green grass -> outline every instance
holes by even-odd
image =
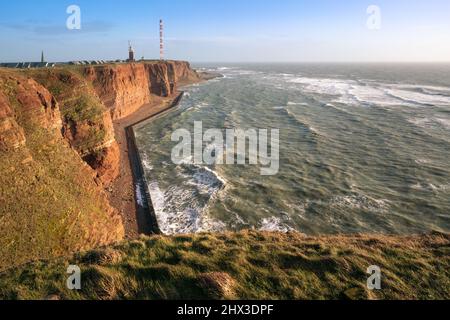
[[[72,257],[32,263],[9,271],[0,275],[0,299],[44,299],[55,294],[59,299],[448,299],[450,295],[450,236],[441,234],[403,238],[379,236],[342,236],[306,238],[296,233],[283,234],[247,231],[239,233],[204,234],[168,237],[162,236],[146,237],[80,254]],[[82,291],[71,291],[66,288],[66,269],[69,264],[76,264],[82,269]],[[378,265],[382,271],[382,291],[370,291],[366,288],[367,268],[371,265]]]
[[[68,120],[77,122],[86,121],[92,121],[100,118],[103,114],[104,110],[98,105],[98,101],[96,101],[94,97],[86,94],[82,94],[77,98],[75,99],[71,107],[65,109],[64,115]]]

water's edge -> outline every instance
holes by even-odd
[[[147,181],[143,167],[140,153],[136,143],[134,127],[153,118],[161,115],[178,106],[185,92],[181,91],[177,97],[172,102],[169,107],[166,108],[127,127],[125,129],[128,148],[128,155],[133,177],[133,183],[135,195],[136,207],[136,214],[139,227],[146,234],[162,234],[162,233],[159,227],[153,204],[149,190]]]

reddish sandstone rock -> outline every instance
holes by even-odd
[[[113,120],[124,118],[137,110],[144,105],[152,101],[152,95],[167,97],[173,94],[177,89],[178,85],[190,83],[199,80],[198,74],[192,70],[188,62],[172,61],[162,61],[164,62],[144,63],[137,63],[118,65],[112,65],[89,67],[85,69],[85,75],[87,80],[92,83],[96,92],[106,107],[110,109]]]
[[[198,73],[194,70],[193,70],[188,62],[180,61],[169,61],[168,63],[173,66],[172,68],[173,72],[173,76],[178,86],[183,85],[189,84],[200,81],[200,77]]]
[[[14,118],[14,115],[5,96],[0,92],[0,151],[14,150],[24,145],[26,141],[23,129],[19,126]]]
[[[114,181],[118,177],[120,173],[120,151],[117,143],[115,142],[110,146],[100,150],[94,153],[88,155],[83,159],[97,172],[97,176],[104,185],[108,185]]]
[[[61,129],[62,123],[58,105],[54,97],[47,90],[32,79],[21,77],[16,78],[2,78],[0,84],[2,86],[13,85],[14,89],[15,98],[19,104],[23,106],[22,112],[23,118],[29,120],[30,123],[37,124],[45,128],[53,131],[55,139],[61,136]],[[0,149],[5,150],[16,149],[24,145],[26,140],[23,128],[19,126],[16,120],[17,115],[13,110],[10,103],[4,94],[0,93]]]
[[[114,130],[110,112],[104,105],[95,92],[91,87],[90,83],[80,74],[64,68],[57,68],[53,69],[30,71],[30,75],[38,81],[44,86],[51,89],[60,105],[62,122],[62,132],[64,137],[69,143],[72,148],[76,150],[81,157],[89,160],[89,165],[97,171],[96,177],[100,179],[103,183],[107,184],[114,180],[118,175],[119,171],[119,161],[114,159],[119,157],[119,153],[116,147],[114,147],[115,141]],[[103,155],[107,155],[106,159]]]
[[[106,107],[110,109],[113,119],[119,119],[132,113],[142,106],[150,101],[150,93],[148,89],[148,77],[142,64],[129,64],[125,65],[90,67],[85,70],[87,80],[92,82],[97,94],[100,98]]]
[[[61,116],[58,104],[55,99],[46,88],[40,85],[33,79],[21,79],[17,81],[16,98],[20,104],[24,105],[24,112],[30,120],[37,122],[46,128],[59,131],[60,135],[62,124]]]

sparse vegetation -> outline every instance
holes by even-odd
[[[377,299],[445,299],[450,297],[450,236],[441,234],[417,237],[353,236],[339,236],[307,238],[297,233],[286,234],[247,231],[238,233],[189,235],[169,237],[161,236],[145,237],[113,246],[99,249],[67,258],[32,263],[0,274],[0,299],[43,299],[56,296],[60,299]],[[82,268],[82,291],[72,291],[65,289],[66,269],[69,264],[76,264]],[[367,268],[371,265],[379,265],[382,271],[382,291],[370,291],[366,288]]]
[[[91,84],[84,79],[81,68],[67,66],[54,69],[42,70],[28,70],[24,72],[49,90],[55,97],[60,104],[61,114],[65,120],[66,128],[70,133],[70,139],[74,148],[83,155],[91,152],[95,152],[97,147],[102,145],[108,138],[104,125],[104,114],[107,110],[94,92]]]

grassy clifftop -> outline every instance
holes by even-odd
[[[450,236],[441,234],[411,237],[359,236],[340,236],[307,238],[297,233],[282,234],[247,231],[239,233],[186,235],[174,237],[154,236],[99,249],[71,257],[50,261],[37,262],[0,274],[0,299],[43,299],[47,298],[74,299],[325,299],[450,299]],[[82,291],[70,291],[66,289],[66,270],[69,264],[76,264],[82,269]],[[382,272],[382,291],[370,291],[366,288],[367,268],[371,265],[378,265]]]

